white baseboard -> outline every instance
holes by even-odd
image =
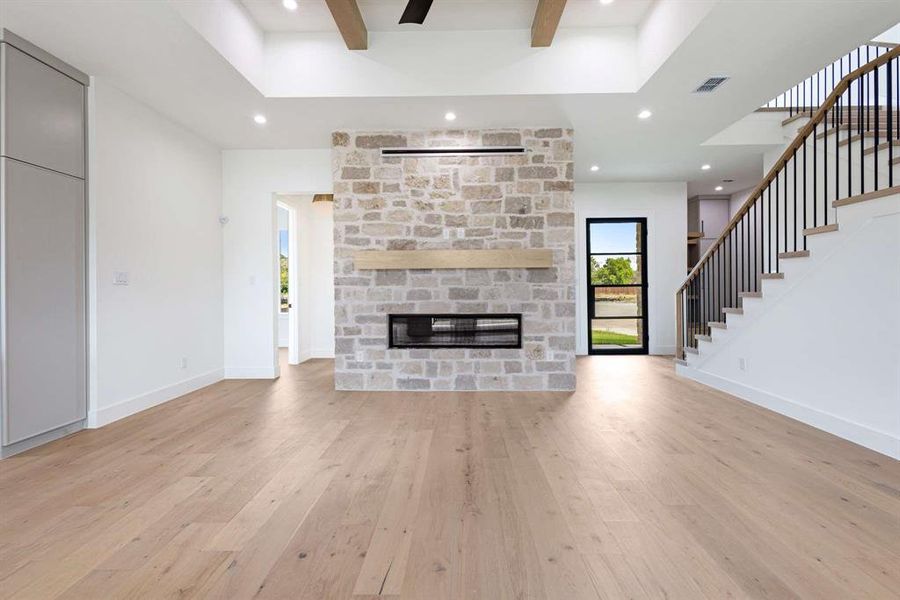
[[[335,356],[334,348],[323,347],[321,348],[317,348],[311,349],[309,354],[309,358],[334,358]]]
[[[649,354],[652,355],[673,356],[675,353],[675,345],[651,345],[649,349]]]
[[[124,400],[112,405],[88,413],[86,427],[91,428],[97,428],[137,413],[212,384],[223,379],[224,374],[222,369],[216,369],[206,373]]]
[[[900,439],[886,432],[880,431],[845,419],[741,383],[690,367],[675,365],[677,374],[725,392],[757,405],[893,458],[900,459]]]
[[[224,371],[224,379],[274,379],[278,376],[274,367],[226,367]]]

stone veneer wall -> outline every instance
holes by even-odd
[[[566,129],[525,129],[517,130],[400,132],[375,133],[337,132],[333,134],[335,278],[335,386],[341,390],[573,390],[575,386],[575,325],[573,167],[573,133]],[[387,315],[391,313],[523,313],[523,349],[387,349]],[[352,258],[354,251],[369,249],[443,249],[448,248],[553,248],[555,265],[550,269],[356,270]],[[524,155],[475,157],[381,158],[381,147],[524,146],[530,151]]]

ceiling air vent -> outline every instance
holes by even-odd
[[[694,90],[694,93],[710,93],[714,91],[725,82],[729,79],[729,77],[721,76],[710,77]]]
[[[381,156],[420,157],[478,156],[497,155],[509,155],[522,154],[526,153],[526,148],[520,146],[508,147],[454,147],[432,148],[381,148]]]

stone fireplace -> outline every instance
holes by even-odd
[[[341,390],[571,390],[575,388],[575,324],[573,170],[573,131],[557,128],[471,131],[459,130],[416,132],[337,132],[333,133],[335,277],[335,386]],[[521,324],[520,347],[390,347],[389,317],[429,315],[464,317],[454,322],[477,324],[474,316],[484,319],[479,327],[502,327],[503,319],[518,314]],[[354,262],[354,255],[363,250],[438,250],[543,249],[552,251],[552,266],[540,268],[360,269]],[[381,148],[493,147],[522,145],[528,152],[519,155],[415,157],[382,156]],[[416,337],[452,326],[447,322],[412,318],[406,325]]]

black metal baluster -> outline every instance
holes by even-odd
[[[772,268],[772,255],[771,251],[772,233],[772,215],[771,192],[771,182],[767,183],[768,203],[768,207],[766,220],[768,224],[767,231],[768,231],[767,250],[767,272],[771,272]]]
[[[873,158],[874,162],[874,189],[876,192],[879,188],[879,153],[878,149],[879,145],[879,130],[880,108],[879,85],[879,68],[877,65],[874,70],[874,108],[875,112],[874,117],[874,154]],[[889,168],[891,166],[889,162]]]
[[[807,153],[807,138],[806,135],[803,139],[803,214],[803,229],[807,229],[807,159],[806,161]],[[804,233],[803,238],[803,249],[806,250],[806,237]]]
[[[813,210],[812,227],[817,227],[817,149],[818,125],[814,124],[812,135],[812,140],[813,144],[812,149],[812,208]]]
[[[871,112],[867,107],[866,114],[866,131],[871,131]],[[870,61],[870,47],[866,46],[866,63],[868,64]],[[866,97],[871,97],[869,85],[866,85]],[[868,73],[863,75],[864,78],[868,76]]]
[[[797,251],[797,227],[798,223],[797,216],[797,161],[796,157],[797,153],[795,148],[792,153],[793,179],[793,197],[794,219],[794,251]]]
[[[780,209],[779,208],[779,173],[776,173],[775,184],[775,218],[774,222],[775,228],[775,245],[774,249],[775,263],[775,268],[774,272],[779,272],[779,259],[778,254],[780,249],[779,240],[779,231],[778,222]]]
[[[886,64],[887,86],[887,131],[888,153],[888,187],[893,187],[893,139],[892,134],[893,120],[893,97],[892,70],[891,68],[893,59]]]
[[[828,112],[826,108],[825,117],[823,121],[823,170],[823,210],[824,224],[828,225],[828,209],[827,205],[828,189],[827,164],[828,166],[828,138],[829,134],[827,126],[828,122]],[[835,147],[837,148],[838,141],[835,139]]]
[[[726,306],[729,300],[732,286],[732,280],[734,272],[733,260],[733,256],[730,250],[730,246],[731,232],[729,231],[723,242],[723,247],[725,253],[723,257],[725,261],[724,266],[726,270],[725,285],[724,295],[722,301],[723,307]]]
[[[863,167],[865,155],[864,150],[864,144],[862,143],[863,135],[863,126],[864,116],[863,111],[865,99],[864,94],[863,77],[859,77],[858,82],[858,129],[858,133],[860,141],[859,147],[860,149],[860,188],[859,193],[861,194],[865,192],[865,171]]]
[[[839,122],[833,124],[832,130],[833,129],[835,137],[835,142],[836,154],[834,162],[835,167],[835,187],[834,185],[835,200],[837,200],[839,195],[839,179],[840,165],[839,161],[840,155],[840,146],[839,142],[841,129],[840,131]],[[839,114],[841,110],[841,96],[836,99],[836,107],[835,113]]]
[[[699,333],[698,326],[700,320],[699,309],[699,295],[696,274],[692,280],[693,311],[693,321],[692,342],[692,346],[696,348],[697,343],[696,336]]]
[[[716,273],[715,284],[715,293],[716,291],[715,306],[718,313],[721,313],[722,276],[721,263],[721,246],[717,246],[714,255],[715,260],[714,265],[714,272]]]
[[[731,232],[730,239],[730,247],[731,259],[733,267],[733,275],[731,284],[731,292],[728,299],[729,306],[734,306],[734,299],[737,294],[737,289],[739,285],[740,267],[737,255],[735,251],[737,230],[735,225]]]
[[[753,228],[751,237],[753,248],[753,266],[752,291],[758,291],[758,274],[759,270],[758,249],[758,240],[756,235],[759,228],[758,199],[753,200],[752,210],[754,211]]]

